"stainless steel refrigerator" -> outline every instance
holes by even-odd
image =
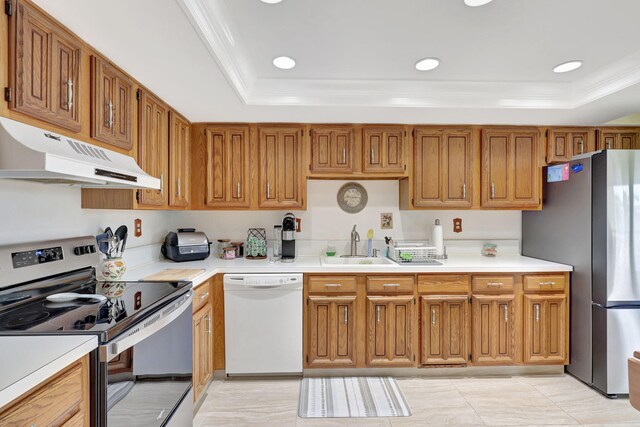
[[[640,150],[610,150],[573,158],[569,165],[569,180],[549,183],[545,172],[543,211],[523,212],[522,235],[523,255],[573,265],[574,269],[571,275],[570,363],[567,367],[568,372],[608,395],[628,394],[627,359],[636,350],[640,350]]]

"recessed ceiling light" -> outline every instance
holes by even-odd
[[[281,56],[274,59],[273,60],[273,65],[278,68],[281,69],[288,70],[294,68],[296,64],[295,60],[293,58],[286,56]]]
[[[580,60],[572,60],[560,64],[554,67],[553,70],[556,73],[563,73],[572,71],[582,66],[582,61]]]
[[[264,3],[269,4],[276,4],[281,2],[283,0],[260,0]]]
[[[416,69],[420,71],[427,71],[432,70],[438,67],[441,61],[437,58],[431,57],[429,58],[425,58],[418,61],[415,65]]]
[[[493,0],[464,0],[464,2],[467,6],[471,7],[475,7],[482,6],[491,2]]]

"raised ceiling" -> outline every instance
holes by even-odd
[[[578,124],[597,125],[640,110],[640,47],[637,34],[640,0],[495,0],[484,7],[468,8],[459,0],[285,0],[273,6],[254,0],[35,0],[38,4],[158,94],[193,121],[272,121],[544,124]],[[552,72],[553,66],[571,59],[583,59],[584,65],[576,71],[559,75]],[[433,56],[442,60],[434,71],[420,72],[413,66],[418,59]],[[298,65],[290,71],[273,68],[272,58],[283,55],[294,57]]]

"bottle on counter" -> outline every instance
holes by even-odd
[[[273,256],[276,257],[281,257],[282,255],[282,245],[281,241],[282,237],[282,225],[274,225],[273,244]]]
[[[436,249],[436,257],[440,257],[444,256],[443,229],[439,219],[436,219],[432,231],[432,244]]]

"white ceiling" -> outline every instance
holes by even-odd
[[[468,8],[459,0],[286,0],[274,6],[253,0],[34,0],[42,7],[193,121],[262,121],[550,124],[596,125],[640,111],[640,48],[638,36],[640,0],[495,0],[484,7]],[[575,72],[557,75],[550,70],[559,63],[571,59],[584,59],[584,66]],[[429,56],[441,58],[441,66],[432,72],[417,72],[414,67],[416,60]],[[292,70],[276,70],[270,61],[281,54],[294,57],[298,65]]]

